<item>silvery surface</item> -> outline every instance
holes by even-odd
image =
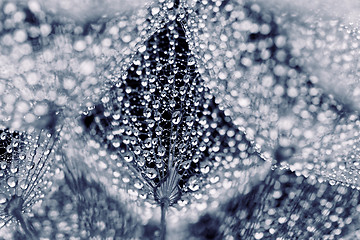
[[[185,222],[173,220],[188,217],[199,229],[189,226],[190,236],[208,239],[224,237],[230,239],[294,238],[299,234],[315,238],[339,238],[355,229],[356,217],[343,209],[357,209],[357,200],[348,201],[348,196],[357,196],[358,178],[357,140],[358,118],[356,102],[357,90],[357,65],[354,55],[357,49],[356,28],[338,16],[323,15],[315,11],[308,11],[309,17],[301,17],[307,10],[294,10],[289,3],[272,7],[263,2],[239,1],[210,2],[204,1],[153,3],[129,14],[116,15],[110,14],[99,20],[91,18],[90,10],[80,22],[77,8],[71,9],[67,3],[57,6],[65,18],[59,18],[32,1],[27,4],[4,3],[4,29],[2,51],[4,62],[1,90],[3,94],[1,115],[4,129],[52,129],[59,124],[68,123],[52,116],[59,112],[69,121],[79,121],[80,128],[76,127],[68,136],[82,134],[84,142],[94,149],[88,153],[98,166],[96,173],[112,182],[105,187],[131,195],[144,211],[152,209],[144,232],[152,233],[151,221],[157,221],[164,216],[155,210],[159,206],[170,210],[168,236],[173,236],[177,226],[187,230]],[[342,97],[338,91],[348,84],[353,90],[348,91],[349,97]],[[97,184],[91,181],[79,189],[71,188],[81,196],[88,186]],[[38,231],[35,226],[25,222],[23,231]],[[155,236],[165,237],[165,227],[153,231]],[[310,215],[306,210],[311,203],[318,206]],[[205,210],[210,211],[196,223],[197,216]],[[215,228],[201,232],[205,223]],[[90,233],[93,226],[84,224],[85,232]],[[105,205],[94,204],[94,212]],[[289,168],[293,172],[282,172],[279,168]],[[310,221],[298,217],[308,214]],[[244,215],[252,224],[244,224]],[[257,209],[253,214],[248,214],[249,209]],[[313,221],[325,226],[317,228]],[[45,218],[54,216],[46,211]],[[272,171],[264,159],[273,165]],[[95,215],[97,222],[103,215]],[[62,184],[72,187],[68,181]]]
[[[53,172],[52,164],[54,156],[54,148],[56,148],[57,136],[57,131],[52,135],[49,131],[43,130],[37,131],[35,130],[31,133],[12,131],[8,129],[0,130],[1,158],[1,167],[0,174],[1,190],[0,197],[1,203],[0,207],[1,227],[8,225],[12,222],[19,222],[25,232],[31,236],[32,226],[27,223],[26,215],[31,209],[34,204],[42,199],[46,193],[50,190],[52,184]]]

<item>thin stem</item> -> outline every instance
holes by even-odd
[[[166,214],[169,204],[169,200],[164,198],[164,199],[161,200],[161,217],[160,240],[165,240],[166,238]]]
[[[36,235],[36,231],[33,225],[28,221],[25,218],[19,209],[17,209],[13,211],[14,216],[20,223],[20,225],[25,233],[29,239],[33,239],[33,240],[37,239]]]

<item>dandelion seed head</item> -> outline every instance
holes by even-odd
[[[199,73],[195,57],[189,52],[190,42],[187,38],[192,33],[186,33],[180,21],[174,21],[167,24],[142,43],[136,54],[132,56],[126,69],[120,76],[112,90],[101,98],[101,103],[95,106],[94,110],[84,113],[83,122],[85,129],[89,134],[90,138],[105,143],[110,153],[118,155],[116,166],[113,171],[114,183],[126,183],[137,191],[147,193],[143,196],[150,202],[154,201],[158,204],[165,201],[172,205],[182,205],[182,198],[189,194],[194,194],[192,201],[197,202],[198,209],[204,209],[203,201],[208,199],[205,186],[210,187],[208,178],[215,179],[214,184],[220,181],[214,188],[220,191],[224,183],[228,188],[234,185],[231,173],[222,176],[212,174],[224,167],[228,170],[231,159],[225,158],[226,154],[237,155],[242,151],[240,160],[231,167],[240,168],[247,168],[264,162],[242,132],[228,122],[232,121],[219,109]],[[129,170],[136,181],[123,172],[124,167]],[[227,149],[227,143],[230,138],[231,149]],[[108,167],[104,165],[104,169],[112,168],[111,163]],[[243,148],[236,147],[243,144]]]
[[[61,111],[67,115],[72,115],[97,100],[106,87],[107,78],[106,69],[108,68],[111,56],[115,54],[114,48],[118,49],[126,46],[103,44],[103,39],[97,38],[97,33],[105,31],[109,35],[108,42],[117,37],[110,33],[111,25],[108,30],[100,16],[93,24],[87,26],[68,17],[68,22],[49,13],[49,6],[44,3],[16,3],[14,12],[10,3],[6,1],[0,4],[2,15],[1,21],[6,24],[0,29],[0,33],[5,36],[0,39],[4,43],[0,50],[2,58],[0,60],[2,66],[0,78],[2,95],[0,101],[3,105],[0,114],[0,121],[6,126],[12,129],[27,131],[30,125],[38,120],[37,116],[43,116],[43,113],[39,114],[39,109],[46,100],[51,106],[57,106],[56,111]],[[129,29],[120,29],[119,34],[130,31]],[[29,107],[24,107],[23,102],[29,103]],[[40,126],[39,130],[46,127]],[[20,106],[14,109],[16,105]]]
[[[351,188],[340,185],[332,185],[328,182],[320,183],[314,179],[312,180],[295,174],[287,170],[282,170],[276,169],[269,174],[249,191],[245,191],[236,197],[219,206],[217,211],[207,213],[202,216],[193,224],[189,224],[189,237],[206,238],[209,231],[223,238],[227,238],[236,237],[262,239],[267,238],[291,238],[301,236],[311,237],[315,238],[324,236],[333,237],[343,234],[343,236],[352,231],[350,225],[339,224],[341,217],[345,221],[349,221],[348,217],[353,219],[358,219],[355,213],[345,213],[342,206],[346,206],[352,201],[356,207],[359,197],[358,192],[348,191]],[[284,230],[283,226],[290,227],[292,231]],[[300,205],[294,207],[293,202],[297,202]],[[334,200],[336,199],[342,199],[342,201]],[[214,222],[218,223],[213,225]],[[254,225],[248,223],[254,223]]]
[[[59,162],[65,154],[90,177],[97,174],[100,182],[105,183],[111,193],[129,199],[145,210],[140,215],[146,226],[143,232],[154,238],[164,234],[164,230],[152,226],[152,221],[158,221],[157,214],[160,205],[162,224],[167,210],[175,227],[181,228],[180,218],[186,216],[189,221],[199,221],[188,229],[194,238],[256,238],[337,238],[350,232],[348,225],[359,220],[346,209],[357,206],[358,174],[358,118],[356,58],[358,31],[354,24],[325,19],[286,10],[279,15],[280,4],[269,7],[264,2],[240,1],[164,1],[160,0],[132,13],[112,15],[116,7],[104,12],[107,1],[98,5],[93,0],[81,7],[71,7],[68,1],[56,4],[57,8],[50,11],[48,3],[0,3],[0,73],[0,124],[3,131],[0,136],[0,206],[1,226],[17,221],[27,229],[23,216],[51,187],[52,181],[42,175],[57,169],[51,179],[64,183],[32,220],[34,232],[50,238],[100,238],[116,236],[118,227],[125,222],[112,221],[124,215],[113,209],[118,207],[98,185],[78,176],[75,168],[64,175],[62,163],[49,166],[49,157]],[[53,157],[47,144],[51,142],[58,126],[66,123],[70,129],[60,134],[64,152]],[[85,141],[78,155],[74,149],[77,141]],[[73,120],[81,112],[80,123]],[[26,238],[20,230],[16,238]],[[44,138],[40,136],[45,132],[50,133]],[[208,213],[197,219],[201,212]]]
[[[138,228],[136,217],[128,210],[126,206],[109,195],[101,184],[95,183],[82,177],[78,179],[75,179],[65,173],[65,178],[60,180],[62,183],[58,189],[52,193],[48,200],[42,205],[42,209],[35,212],[33,216],[29,218],[29,222],[34,226],[40,237],[47,238],[59,237],[61,235],[68,238],[86,238],[90,237],[109,238],[116,238],[129,239],[139,234],[140,229]]]
[[[45,192],[49,189],[52,183],[45,178],[50,176],[48,165],[51,163],[51,152],[54,147],[55,141],[55,137],[45,131],[28,133],[13,131],[6,129],[1,131],[0,135],[1,155],[0,193],[1,195],[0,214],[1,222],[5,224],[12,220],[21,221],[21,216],[24,211],[28,211],[33,205],[43,197]]]
[[[357,185],[358,176],[354,181],[352,168],[339,168],[338,161],[344,161],[351,167],[355,162],[346,156],[351,151],[354,155],[358,151],[347,143],[355,143],[357,138],[358,118],[353,98],[349,100],[344,96],[354,96],[344,85],[356,86],[352,72],[344,69],[357,69],[355,65],[350,66],[345,63],[352,50],[345,46],[349,41],[344,39],[352,39],[349,34],[341,30],[341,21],[326,20],[328,24],[319,23],[315,15],[305,20],[301,14],[288,15],[278,19],[265,3],[240,3],[230,2],[220,11],[216,5],[205,3],[198,8],[208,17],[195,21],[195,28],[202,25],[198,45],[204,45],[199,52],[199,58],[209,71],[205,71],[202,75],[207,86],[212,86],[210,89],[217,102],[234,121],[245,130],[249,138],[255,141],[261,153],[271,158],[275,166],[280,160],[287,162],[288,166],[302,174],[323,177],[335,176],[336,181]],[[328,73],[337,68],[333,75],[342,72],[334,90],[331,83],[334,78]],[[314,168],[305,170],[307,163],[299,164],[305,160],[313,163]],[[334,163],[331,169],[321,165],[325,161]],[[322,48],[313,62],[314,51],[317,47]],[[322,33],[320,39],[315,36],[320,28]],[[349,51],[342,52],[335,50],[343,47]],[[338,140],[346,134],[348,141]],[[297,151],[281,151],[290,148]],[[225,32],[228,38],[220,37]],[[322,173],[315,171],[320,168]],[[336,89],[342,89],[340,94]],[[302,32],[298,36],[295,32]],[[224,80],[225,75],[229,76]]]

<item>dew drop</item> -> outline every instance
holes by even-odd
[[[196,137],[194,137],[191,142],[192,145],[195,146],[198,144],[198,138]]]
[[[12,174],[13,173],[17,173],[19,169],[18,166],[11,166],[10,170]]]
[[[134,149],[134,153],[137,155],[140,155],[141,153],[141,147],[140,146],[136,146]]]
[[[144,142],[144,146],[147,148],[151,148],[152,147],[152,143],[151,138],[147,138]]]
[[[163,146],[159,146],[158,149],[158,156],[162,157],[163,156],[164,156],[166,152],[166,148]]]
[[[152,168],[148,168],[146,171],[146,175],[149,179],[153,179],[156,178],[157,174],[156,170]]]
[[[146,47],[147,46],[144,45],[140,46],[138,50],[140,53],[144,53],[146,51]]]
[[[17,179],[14,177],[9,177],[7,181],[8,186],[12,188],[14,188],[17,184]]]
[[[153,103],[153,107],[154,109],[158,109],[160,105],[160,101],[159,100],[155,100]]]
[[[189,182],[189,188],[191,191],[195,191],[199,190],[199,184],[198,186],[197,181],[194,177],[193,179],[190,179]]]
[[[171,108],[174,108],[176,105],[176,101],[175,100],[171,100],[169,104]],[[176,95],[176,94],[177,93],[173,94]],[[176,97],[175,95],[174,97]],[[173,93],[174,93],[174,92],[173,91]]]
[[[137,180],[136,181],[134,184],[135,188],[140,189],[142,189],[143,185],[143,183],[141,181]]]
[[[4,194],[0,194],[0,204],[3,204],[7,202],[7,199],[5,195]]]
[[[145,165],[145,161],[144,157],[140,156],[139,158],[138,156],[137,162],[138,166],[142,167],[143,166]]]
[[[195,64],[195,58],[194,57],[190,57],[188,60],[188,65],[191,66]]]
[[[163,163],[161,162],[157,163],[156,162],[156,167],[159,168],[159,169],[163,167]]]
[[[212,177],[208,180],[210,180],[210,183],[214,184],[218,182],[219,182],[220,178],[219,176],[216,176]]]
[[[202,166],[200,170],[203,174],[205,174],[209,173],[210,169],[211,168],[207,165],[203,166]]]
[[[20,188],[24,190],[27,189],[28,185],[27,186],[26,180],[21,180],[20,183]]]
[[[129,152],[127,153],[125,153],[124,158],[125,161],[128,162],[128,163],[133,161],[133,155]]]
[[[151,14],[154,16],[158,14],[160,12],[160,8],[158,7],[153,7],[151,10]]]
[[[199,147],[199,149],[202,153],[203,152],[206,150],[206,144],[205,143],[201,143]]]
[[[172,123],[176,125],[180,123],[181,119],[182,115],[181,117],[181,112],[179,111],[175,111],[172,115]]]
[[[150,118],[152,113],[152,110],[150,109],[146,109],[145,108],[144,113],[143,115],[147,118]]]
[[[14,146],[12,147],[18,147],[19,143],[19,140],[14,140],[12,145]]]
[[[7,153],[9,153],[9,154],[13,152],[13,149],[11,145],[8,145],[6,149]]]
[[[118,139],[113,141],[112,140],[112,144],[115,148],[119,148],[121,143],[120,142]]]
[[[30,170],[34,168],[35,164],[34,162],[28,162],[27,166],[25,167],[29,170]]]
[[[5,140],[6,138],[6,134],[4,131],[2,134],[1,132],[0,138],[1,140]]]
[[[189,116],[188,117],[187,116],[185,121],[187,125],[187,126],[192,127],[194,123],[193,119],[194,121],[193,117]]]
[[[154,116],[154,120],[156,121],[160,121],[161,117],[161,113],[157,111],[155,111]]]
[[[158,136],[162,134],[163,129],[159,126],[155,129],[156,136],[157,134]]]
[[[7,163],[8,162],[4,161],[0,163],[0,168],[2,169],[6,169],[7,165]]]

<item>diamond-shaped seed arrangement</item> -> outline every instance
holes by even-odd
[[[131,59],[132,63],[122,76],[113,76],[116,85],[83,120],[93,139],[107,148],[112,162],[107,166],[113,170],[114,184],[120,181],[135,187],[140,193],[140,198],[148,197],[161,206],[187,206],[189,193],[196,192],[191,199],[201,202],[208,199],[215,187],[232,187],[227,181],[220,185],[224,179],[233,183],[241,173],[241,169],[255,165],[261,161],[251,139],[257,143],[268,158],[274,158],[276,165],[285,166],[305,176],[316,175],[319,182],[326,178],[332,186],[338,181],[358,187],[358,117],[352,106],[322,89],[318,79],[307,71],[318,68],[309,68],[303,61],[309,60],[314,48],[303,49],[301,56],[296,52],[303,43],[287,39],[290,32],[281,27],[289,16],[275,16],[256,4],[239,5],[231,1],[217,2],[203,1],[197,3],[199,8],[205,5],[206,10],[187,11],[196,14],[205,14],[198,18],[199,26],[175,14],[168,23],[153,26],[161,27],[150,38],[155,44],[146,42]],[[33,6],[20,12],[14,4],[10,3],[2,8],[6,19],[4,42],[8,45],[0,50],[11,58],[17,56],[17,50],[10,53],[7,49],[21,49],[25,55],[41,50],[33,48],[44,38],[36,39],[31,48],[26,42],[27,28],[12,32],[12,23],[21,22],[24,15],[26,24],[30,22],[36,35],[37,22]],[[1,115],[6,121],[19,125],[19,119],[35,123],[39,114],[32,115],[27,101],[16,101],[18,95],[7,92],[9,88],[3,86],[0,81],[1,102],[6,103]],[[217,85],[200,75],[207,71],[197,69],[198,60],[192,52],[180,42],[175,40],[175,45],[182,45],[176,51],[174,61],[183,61],[182,67],[171,66],[171,52],[167,48],[170,43],[170,38],[177,35],[166,30],[171,28],[189,44],[195,45],[200,50],[208,49],[201,58],[207,67],[214,70]],[[57,69],[55,74],[62,85],[58,91],[68,96],[73,96],[85,89],[92,93],[87,84],[99,81],[89,76],[94,69],[93,61],[86,60],[81,66],[80,75],[86,75],[86,84],[77,89],[74,79],[69,79]],[[214,100],[206,87],[191,89],[192,95],[186,90],[184,100],[191,99],[193,94],[200,97],[199,107],[195,105],[195,118],[192,110],[181,104],[181,97],[173,97],[175,103],[167,96],[182,95],[181,86],[202,85],[204,78],[207,86],[219,88],[221,94]],[[24,57],[19,71],[25,75],[12,79],[20,87],[24,82],[37,88],[41,86],[38,79],[46,79],[47,83],[55,79],[35,75],[22,68],[32,66],[32,54]],[[330,66],[343,71],[357,63],[348,55],[339,58],[337,51]],[[83,52],[89,44],[82,41],[81,32],[88,30],[77,27],[68,36],[77,35],[72,47],[75,51]],[[309,40],[321,45],[325,42],[314,35],[313,25],[307,26],[312,19],[306,22],[299,32],[309,34]],[[189,41],[189,33],[197,32],[211,42],[207,46]],[[79,104],[79,98],[65,103],[66,97],[50,91],[51,98],[63,104]],[[325,30],[326,41],[338,41],[332,31],[328,33],[322,22],[315,25],[315,30]],[[151,8],[151,15],[164,16],[161,8]],[[37,94],[34,108],[43,104],[42,94]],[[19,199],[9,205],[7,212],[14,212],[12,206],[22,204]],[[246,230],[240,233],[252,238],[251,227],[245,226]],[[134,43],[138,41],[126,34],[121,40]],[[53,61],[50,68],[71,66]],[[111,38],[102,40],[103,47],[112,45]],[[144,75],[155,75],[155,82],[162,77],[158,85]],[[32,226],[19,219],[26,231]],[[320,60],[326,59],[321,56],[332,54],[331,50],[320,54]],[[170,83],[171,75],[167,72],[174,72],[175,84]],[[236,125],[243,126],[247,136],[237,129]],[[264,237],[259,231],[253,236],[259,240]],[[49,34],[49,26],[43,26],[44,35]],[[3,149],[0,153],[4,159],[10,159]],[[14,109],[18,110],[16,120],[12,122]],[[136,148],[137,142],[141,142],[139,156]],[[108,157],[102,150],[98,155],[104,158]],[[279,218],[279,223],[294,224]],[[188,75],[190,80],[178,80],[179,74],[181,79]],[[105,27],[100,24],[97,29],[102,32]],[[137,161],[140,155],[146,156],[144,160]],[[154,116],[159,108],[160,118]],[[236,121],[231,125],[229,115]],[[338,24],[330,22],[330,29]],[[108,30],[117,35],[117,29]],[[344,61],[352,63],[337,66]],[[221,104],[221,95],[227,101]],[[335,229],[334,235],[339,235],[339,229]],[[67,48],[72,60],[73,52]],[[153,82],[156,90],[151,92]],[[49,65],[44,64],[46,73]],[[135,121],[128,123],[131,116]],[[196,74],[191,73],[192,65]],[[309,228],[308,232],[314,232],[313,228]],[[128,24],[124,21],[119,27]],[[98,91],[91,95],[97,97]],[[173,128],[176,136],[171,135]],[[169,105],[171,110],[165,113]],[[342,43],[338,49],[343,50]],[[197,144],[206,143],[204,147]]]
[[[210,4],[198,4],[198,8],[202,18],[198,18],[197,26],[205,26],[199,33],[199,40],[198,47],[205,46],[206,50],[199,53],[199,58],[203,60],[202,65],[213,72],[205,77],[208,86],[214,90],[217,103],[224,107],[226,115],[231,116],[237,126],[241,126],[247,134],[248,138],[253,140],[261,150],[265,157],[273,160],[274,165],[283,165],[306,176],[316,175],[320,181],[328,180],[340,182],[359,187],[358,162],[353,156],[357,155],[359,120],[356,108],[342,97],[337,95],[322,83],[327,79],[320,80],[317,73],[306,65],[304,59],[310,59],[312,48],[308,51],[306,43],[312,40],[311,47],[317,41],[322,42],[325,47],[326,36],[321,38],[314,36],[314,30],[308,22],[302,25],[289,16],[282,18],[267,10],[258,4],[250,3],[243,4],[232,1],[228,1],[220,6],[214,6]],[[352,41],[342,33],[337,35],[333,31],[329,31],[330,39],[335,39],[341,43],[345,41]],[[301,31],[308,34],[304,40],[297,34],[292,33],[296,27],[298,23]],[[282,27],[288,20],[292,23],[286,23],[287,28]],[[334,50],[335,55],[341,50]],[[322,30],[330,29],[322,26]],[[350,72],[352,68],[344,68]],[[308,54],[303,57],[301,53]]]
[[[195,224],[189,225],[190,239],[225,239],[296,239],[300,238],[311,239],[339,239],[346,236],[354,230],[350,223],[356,226],[359,222],[360,197],[359,191],[339,184],[331,186],[328,182],[320,183],[314,178],[305,178],[285,169],[277,169],[270,172],[266,178],[247,193],[239,194],[220,206],[217,212],[204,214]]]
[[[52,155],[51,153],[55,145],[57,137],[44,130],[27,133],[7,130],[9,129],[0,130],[0,150],[1,152],[0,161],[0,223],[1,227],[11,222],[19,222],[24,231],[28,234],[30,238],[34,238],[33,227],[26,221],[25,213],[30,211],[33,204],[40,200],[49,189],[52,182],[47,176],[50,175]]]
[[[1,24],[0,33],[0,96],[2,107],[0,111],[0,121],[5,121],[7,126],[17,130],[27,131],[27,126],[39,125],[38,117],[47,118],[49,114],[46,110],[64,111],[65,116],[74,116],[85,106],[91,106],[100,96],[103,85],[107,78],[107,70],[113,52],[112,37],[106,27],[106,20],[100,19],[90,24],[84,24],[77,22],[73,19],[51,13],[44,5],[34,1],[19,2],[3,1],[0,4],[0,20]],[[107,30],[106,39],[99,39],[99,35]],[[125,44],[119,41],[115,47],[122,48]],[[123,34],[122,30],[117,29],[118,33]]]
[[[209,198],[201,192],[206,191],[205,186],[210,187],[229,178],[228,185],[237,178],[232,175],[235,170],[244,170],[264,163],[256,149],[243,133],[237,129],[218,107],[208,90],[204,85],[200,75],[197,71],[196,61],[189,49],[184,27],[185,21],[180,19],[171,21],[153,35],[141,46],[133,57],[132,64],[121,75],[112,89],[101,98],[101,103],[95,106],[94,110],[85,114],[83,122],[92,139],[105,144],[112,154],[111,159],[116,163],[116,167],[113,171],[129,185],[132,181],[134,187],[142,193],[145,192],[145,198],[152,199],[164,209],[162,219],[165,217],[166,208],[173,205],[178,206],[184,206],[188,204],[190,199],[185,196],[189,193],[198,192],[196,201],[205,202]],[[220,177],[215,173],[231,168],[233,169]]]
[[[138,234],[140,227],[136,219],[129,210],[125,203],[111,197],[105,190],[103,185],[88,179],[84,175],[75,177],[66,172],[65,178],[61,180],[58,190],[52,193],[48,201],[44,202],[41,210],[34,213],[28,220],[34,228],[34,232],[38,233],[38,238],[43,238],[56,239],[63,238],[67,239],[76,238],[82,239],[95,238],[104,239],[108,238],[115,239],[134,239]],[[26,236],[24,232],[18,231],[13,234],[14,238],[20,239]]]

